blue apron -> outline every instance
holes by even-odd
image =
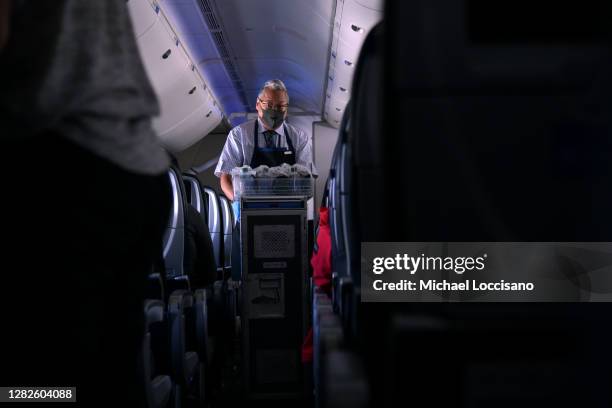
[[[249,165],[253,169],[261,165],[265,165],[269,167],[275,167],[286,163],[293,166],[296,162],[295,157],[296,157],[296,153],[290,138],[287,135],[287,129],[284,123],[283,124],[285,137],[287,143],[287,147],[281,148],[280,145],[280,136],[278,139],[277,147],[268,147],[260,148],[258,141],[258,120],[255,121],[254,136],[254,149],[250,164]]]

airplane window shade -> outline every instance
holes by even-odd
[[[468,32],[470,42],[477,45],[498,44],[577,44],[599,42],[605,39],[605,16],[610,14],[605,12],[607,7],[602,0],[594,0],[583,3],[578,7],[572,2],[535,1],[527,0],[501,0],[497,1],[483,0],[468,0],[466,4]]]

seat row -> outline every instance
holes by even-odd
[[[600,152],[610,152],[611,116],[597,113],[607,109],[612,91],[608,73],[612,60],[612,46],[598,13],[583,13],[580,20],[562,6],[564,25],[549,23],[541,6],[520,14],[521,2],[507,6],[517,25],[491,24],[485,2],[388,0],[385,20],[367,35],[357,64],[349,102],[341,126],[327,185],[332,243],[332,297],[314,291],[313,302],[315,393],[318,407],[345,407],[339,390],[350,390],[356,406],[508,406],[509,402],[526,406],[610,405],[612,395],[604,384],[612,380],[612,354],[605,344],[612,339],[612,311],[607,304],[361,303],[361,242],[461,242],[554,241],[577,242],[610,241],[609,223],[612,192],[607,186],[612,178],[612,165]]]
[[[231,236],[233,221],[230,205],[226,198],[217,194],[213,189],[202,185],[195,174],[182,174],[178,167],[172,166],[168,173],[172,189],[172,208],[163,242],[163,259],[149,276],[144,306],[145,324],[145,334],[142,347],[142,373],[148,407],[179,407],[192,403],[201,406],[211,401],[214,388],[220,382],[218,350],[224,350],[224,346],[232,343],[236,323],[236,297],[227,281],[231,271],[230,256],[225,253],[231,250]],[[205,287],[195,287],[184,271],[186,235],[186,213],[188,204],[196,209],[211,238],[212,247],[207,253],[214,254],[216,269],[216,280]]]

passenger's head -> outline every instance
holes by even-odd
[[[283,82],[278,79],[275,79],[266,81],[259,94],[257,99],[256,106],[259,118],[261,119],[266,129],[273,130],[281,126],[287,114],[289,99],[287,90]]]

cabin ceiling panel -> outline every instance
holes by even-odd
[[[207,34],[208,32],[207,28],[202,19],[201,13],[196,5],[191,1],[184,3],[175,3],[171,9],[173,18],[181,21],[182,30],[182,34],[186,35],[199,34]],[[168,3],[168,0],[161,3]]]
[[[226,73],[223,63],[218,59],[201,61],[198,65],[200,72],[205,72],[209,80],[208,82],[213,90],[216,97],[219,102],[228,116],[233,112],[245,110],[237,93],[236,89]]]
[[[322,112],[324,101],[324,89],[328,75],[328,66],[331,32],[336,1],[329,0],[158,0],[160,5],[169,17],[199,70],[206,79],[226,115],[230,116],[234,112],[254,111],[257,93],[265,80],[272,78],[281,78],[289,88],[292,109]],[[218,43],[221,37],[224,50],[220,51]]]
[[[232,1],[219,0],[215,2],[223,28],[232,27],[223,31],[229,44],[241,79],[247,92],[249,107],[254,110],[254,97],[265,80],[276,77],[282,79],[288,87],[291,94],[292,104],[309,110],[322,111],[323,93],[327,71],[327,66],[334,2],[327,0],[241,0]]]

